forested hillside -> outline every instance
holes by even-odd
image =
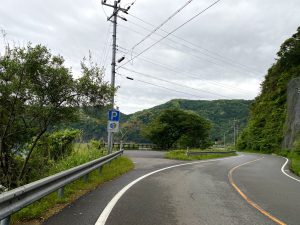
[[[287,114],[287,83],[293,78],[300,76],[300,28],[298,28],[297,32],[283,43],[277,55],[278,57],[273,65],[269,70],[261,86],[261,93],[255,100],[251,108],[251,116],[247,127],[241,135],[238,144],[238,149],[243,149],[261,151],[267,151],[272,152],[280,149],[284,134],[284,125]]]
[[[175,99],[164,104],[128,115],[122,114],[121,118],[123,135],[125,134],[124,138],[126,141],[141,142],[150,142],[142,136],[140,131],[143,126],[145,126],[163,111],[162,110],[175,108],[193,111],[212,122],[212,131],[210,136],[212,140],[218,139],[223,141],[224,134],[225,132],[227,144],[233,142],[233,122],[235,118],[240,131],[246,126],[247,119],[249,115],[249,108],[252,101],[248,100],[216,100],[212,101]],[[96,109],[90,108],[82,111],[81,118],[81,122],[72,124],[72,127],[80,129],[84,131],[84,140],[88,140],[95,137],[97,139],[102,138],[106,139],[106,123],[107,119],[106,110],[100,111]]]

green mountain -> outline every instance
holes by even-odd
[[[144,126],[153,119],[162,111],[166,109],[173,108],[177,108],[185,110],[189,110],[193,111],[207,119],[211,121],[213,126],[211,134],[211,139],[213,140],[217,139],[222,141],[225,133],[227,143],[233,143],[233,129],[234,119],[236,119],[236,123],[241,131],[246,125],[249,114],[249,107],[252,102],[251,100],[216,100],[212,101],[200,100],[192,100],[176,99],[168,102],[164,104],[156,106],[155,107],[131,114],[126,117],[126,123],[122,126],[132,128],[128,130],[128,140],[139,142],[144,142],[148,141],[141,136],[140,131],[141,127]]]
[[[300,76],[300,26],[296,33],[282,44],[280,49],[277,55],[278,57],[276,61],[268,71],[262,84],[262,90],[260,95],[255,100],[251,108],[251,116],[247,127],[241,135],[238,144],[239,149],[273,152],[280,149],[284,134],[287,127],[284,126],[287,115],[287,87],[290,80]]]
[[[128,142],[146,143],[149,142],[147,139],[143,138],[140,131],[143,126],[145,126],[163,110],[171,108],[177,108],[185,110],[190,110],[195,112],[211,121],[213,126],[211,134],[211,139],[213,140],[217,139],[223,141],[224,133],[226,137],[226,143],[233,143],[233,129],[234,119],[236,119],[236,123],[239,130],[241,131],[246,125],[249,114],[249,108],[252,102],[251,100],[216,100],[212,101],[200,100],[193,100],[175,99],[163,104],[128,115],[122,114],[121,116],[122,132],[124,135],[124,140]],[[107,110],[100,110],[93,108],[82,110],[81,119],[79,122],[71,124],[72,127],[83,130],[83,139],[86,141],[92,138],[98,139],[101,138],[106,139]],[[120,133],[116,138],[119,139],[121,135]]]

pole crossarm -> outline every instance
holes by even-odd
[[[114,22],[110,20],[112,19],[111,18],[115,16],[118,16],[119,11],[124,12],[122,13],[128,14],[128,9],[129,11],[130,7],[126,8],[126,9],[119,6],[118,5],[117,4],[121,1],[115,1],[116,4],[114,4],[114,5],[108,4],[103,1],[102,0],[102,5],[104,5],[109,7],[114,8],[114,11],[111,16],[107,18],[107,22],[108,21]],[[116,5],[118,7],[114,6]]]

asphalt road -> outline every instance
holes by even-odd
[[[285,159],[275,156],[251,154],[243,154],[237,157],[208,161],[198,161],[193,164],[183,165],[159,171],[140,180],[131,186],[127,191],[117,194],[122,189],[130,183],[144,175],[157,170],[186,162],[163,159],[163,154],[159,152],[143,151],[128,151],[124,153],[135,161],[135,169],[115,180],[108,182],[82,197],[56,215],[52,217],[43,224],[48,225],[94,225],[97,221],[97,225],[105,224],[101,220],[107,216],[106,225],[118,225],[122,224],[131,225],[209,225],[280,224],[300,225],[300,183],[281,173],[281,167],[285,163]],[[237,167],[232,173],[233,181],[239,189],[249,199],[246,201],[233,187],[228,180],[228,173],[233,167]],[[251,201],[269,215],[264,215],[251,205],[247,201]],[[277,223],[271,220],[269,217],[279,219]],[[248,162],[252,163],[241,165]],[[114,201],[118,197],[118,201]]]

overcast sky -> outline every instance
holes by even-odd
[[[116,84],[120,86],[116,98],[116,104],[124,113],[130,113],[154,106],[175,98],[192,99],[253,99],[260,92],[260,85],[267,70],[274,62],[278,50],[282,42],[293,34],[300,25],[300,0],[222,0],[217,4],[138,57],[117,70],[119,74],[131,77],[133,81],[119,75],[116,76]],[[67,67],[72,67],[74,76],[80,76],[80,61],[91,51],[95,61],[106,69],[105,79],[110,82],[111,45],[112,25],[106,21],[106,14],[111,15],[111,9],[107,7],[102,8],[100,0],[0,0],[0,28],[6,31],[8,41],[24,47],[28,41],[34,44],[40,43],[49,47],[54,54],[60,54],[65,58]],[[158,40],[179,26],[214,2],[216,0],[194,0],[161,28],[164,30],[157,31],[141,44],[132,49],[132,47],[186,3],[187,0],[137,0],[131,8],[128,15],[124,15],[129,21],[118,20],[118,49],[117,58],[127,57],[119,66],[126,62]],[[121,5],[125,7],[135,0],[122,0]],[[1,39],[0,50],[3,54],[3,43]],[[109,4],[113,0],[107,0]]]

